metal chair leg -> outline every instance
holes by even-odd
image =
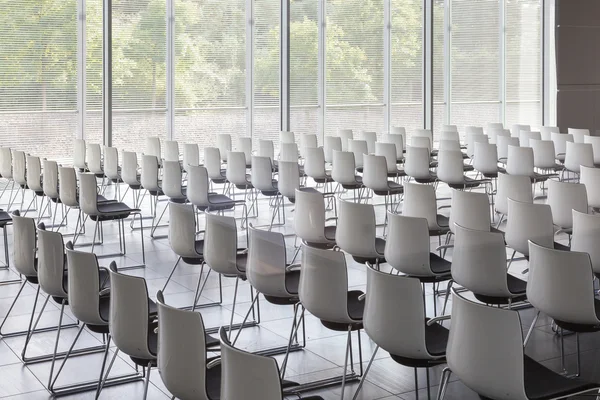
[[[358,386],[354,396],[352,400],[356,400],[361,390],[367,375],[369,371],[377,353],[380,347],[378,346],[377,345],[364,372]]]
[[[437,399],[435,400],[442,400],[444,399],[447,388],[448,383],[451,375],[451,369],[447,367],[443,370],[439,388],[438,387],[438,392]]]
[[[351,342],[351,336],[352,328],[350,324],[348,327],[348,333],[346,347],[345,359],[343,373],[341,391],[341,395],[340,399],[343,400],[344,398],[344,393],[346,381],[346,375],[348,364],[348,358],[350,350]]]
[[[147,398],[148,391],[150,378],[151,369],[152,365],[152,361],[151,360],[148,364],[148,371],[146,376],[144,390],[144,394],[143,399],[146,400]]]

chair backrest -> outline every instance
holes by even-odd
[[[299,148],[301,157],[304,158],[306,157],[306,153],[307,149],[313,149],[318,147],[318,139],[316,134],[303,134],[301,135],[300,136],[300,144]]]
[[[138,185],[140,184],[138,176],[138,167],[137,154],[134,152],[123,151],[122,154],[123,159],[122,172],[122,178],[125,183],[129,185]]]
[[[424,185],[413,183],[404,183],[404,196],[402,210],[402,215],[409,217],[422,218],[426,219],[428,222],[429,229],[437,229],[439,228],[437,220],[437,204],[435,188],[431,185]]]
[[[508,198],[521,202],[528,203],[533,203],[533,195],[530,177],[519,175],[513,175],[498,173],[497,190],[495,209],[497,212],[504,215],[508,215]]]
[[[187,399],[209,400],[206,388],[206,363],[207,359],[204,324],[200,313],[176,308],[165,304],[163,293],[159,290],[157,297],[158,318],[160,322],[158,326],[158,367],[162,381],[169,392],[178,398]]]
[[[530,140],[541,140],[541,134],[540,132],[530,131],[521,131],[519,135],[520,145],[522,147],[531,147],[530,142]]]
[[[460,142],[455,140],[441,139],[438,146],[439,151],[461,151],[461,149]],[[450,132],[451,134],[455,134],[457,132]]]
[[[99,213],[97,207],[97,184],[96,177],[93,173],[89,172],[90,173],[80,173],[79,176],[80,187],[79,198],[80,207],[83,213],[90,215],[98,215]]]
[[[163,171],[162,188],[165,195],[171,199],[186,199],[186,195],[182,191],[182,173],[180,164],[178,160],[172,161],[167,161],[166,158],[163,164]]]
[[[488,123],[486,128],[486,132],[489,136],[489,132],[495,130],[503,130],[504,128],[504,127],[503,123],[499,122],[493,122],[495,123],[490,122],[492,123]]]
[[[296,189],[295,196],[294,231],[297,237],[308,243],[328,243],[331,241],[324,237],[326,213],[323,194],[312,188],[305,188],[301,189]]]
[[[199,148],[197,144],[193,143],[184,143],[183,146],[183,159],[182,166],[183,170],[187,172],[189,166],[199,166],[200,162]]]
[[[281,143],[280,148],[279,161],[295,162],[297,163],[299,158],[298,145],[293,142],[291,143]]]
[[[12,179],[13,176],[12,171],[12,152],[10,148],[6,147],[0,147],[0,174],[3,178],[8,179]]]
[[[347,269],[344,252],[339,251],[320,249],[306,245],[302,245],[302,252],[301,271],[299,287],[299,298],[305,309],[317,318],[330,322],[339,323],[352,323],[353,319],[348,314],[348,294]]]
[[[151,360],[156,358],[156,354],[153,354],[148,345],[148,332],[150,328],[149,319],[149,300],[145,278],[119,273],[114,262],[110,266],[110,276],[111,292],[109,322],[111,336],[116,347],[123,353],[131,357]]]
[[[26,179],[28,188],[37,192],[43,192],[42,179],[42,167],[40,158],[36,156],[31,156],[27,155],[26,158]]]
[[[554,247],[554,228],[552,218],[552,211],[549,205],[543,204],[535,204],[516,201],[508,198],[508,217],[505,232],[505,241],[509,247],[524,255],[528,256],[529,252],[528,241],[531,240],[547,247]]]
[[[405,173],[410,177],[417,179],[427,179],[431,177],[430,166],[430,151],[426,148],[408,146],[406,152],[406,158],[404,166]]]
[[[430,139],[428,137],[424,136],[412,136],[410,139],[410,146],[412,147],[416,147],[427,148],[429,152],[430,154],[432,150],[432,143]]]
[[[507,173],[513,175],[534,176],[534,156],[533,149],[529,147],[508,146],[508,157],[506,165],[506,169]]]
[[[454,293],[452,300],[452,326],[449,336],[446,353],[448,365],[452,371],[465,385],[479,394],[488,398],[511,400],[528,400],[524,387],[524,361],[522,328],[518,311],[491,307],[472,302]]]
[[[299,166],[297,161],[291,162],[279,161],[278,166],[278,174],[279,178],[278,183],[278,189],[281,195],[286,197],[290,199],[294,199],[295,194],[295,190],[300,187]]]
[[[251,226],[249,230],[248,255],[246,270],[247,277],[251,286],[260,293],[264,295],[285,298],[291,296],[286,287],[286,247],[284,235],[278,232],[257,229]]]
[[[107,177],[112,180],[121,180],[121,174],[119,173],[119,169],[118,148],[105,146],[104,149],[104,172]]]
[[[465,228],[455,224],[454,229],[455,236],[451,270],[453,280],[474,293],[480,295],[494,297],[510,297],[511,293],[508,288],[506,273],[507,273],[506,250],[503,234],[498,232],[484,232]]]
[[[594,164],[599,165],[600,165],[600,136],[595,136],[588,135],[584,136],[584,143],[587,143],[592,145],[593,150],[593,154]]]
[[[450,230],[454,232],[455,223],[465,228],[482,231],[490,231],[491,227],[490,208],[488,196],[484,193],[470,192],[452,189],[451,194],[451,211],[449,221]]]
[[[333,164],[331,172],[332,179],[336,182],[340,184],[355,184],[356,180],[356,171],[355,158],[354,153],[346,151],[333,151]]]
[[[217,134],[216,141],[216,147],[218,148],[223,161],[228,162],[228,152],[232,152],[232,140],[231,135],[227,134]]]
[[[387,172],[392,173],[398,172],[397,161],[397,153],[395,144],[391,143],[387,143],[377,142],[375,145],[375,155],[384,156],[386,161],[387,168]]]
[[[98,174],[102,174],[104,173],[102,165],[102,158],[101,145],[96,143],[91,143],[87,145],[87,160],[88,170],[93,173]]]
[[[77,180],[76,172],[73,167],[58,167],[59,185],[59,196],[61,203],[69,207],[79,207]]]
[[[377,141],[377,133],[373,131],[363,131],[362,133],[363,141],[364,139],[367,143],[368,154],[373,154],[375,151],[375,145]]]
[[[548,141],[552,140],[552,133],[560,133],[560,129],[558,127],[552,126],[542,126],[541,128],[540,126],[540,131],[542,138],[542,140]]]
[[[213,147],[205,147],[204,150],[204,165],[207,171],[209,179],[223,179],[221,172],[221,156],[219,148]]]
[[[493,144],[497,144],[498,142],[498,137],[511,137],[510,130],[501,128],[497,128],[489,130],[486,133],[489,138],[489,143]]]
[[[552,133],[551,139],[554,143],[555,147],[556,155],[558,158],[561,154],[563,158],[566,153],[566,142],[574,142],[574,138],[573,135],[560,133]]]
[[[364,186],[372,190],[379,191],[389,191],[387,178],[388,168],[385,156],[371,155],[364,155],[363,158],[364,162],[363,181]]]
[[[406,136],[406,131],[405,127],[396,127],[392,126],[391,128],[390,126],[390,132],[388,132],[392,135],[401,135],[402,137],[403,143],[404,145],[403,150],[407,149],[406,148],[407,143]]]
[[[195,212],[192,205],[173,203],[169,203],[169,228],[168,237],[171,248],[175,254],[181,257],[192,258],[198,258],[199,254],[196,250],[195,243],[196,226],[195,219]],[[203,167],[194,167],[198,169]]]
[[[428,224],[426,219],[407,216],[392,213],[388,213],[388,234],[384,253],[386,261],[391,267],[407,275],[423,277],[434,275],[430,267],[430,250],[429,229]]]
[[[355,162],[356,168],[362,168],[364,164],[363,160],[363,156],[368,153],[368,149],[367,142],[363,140],[348,140],[348,151],[354,152]]]
[[[392,134],[383,134],[381,141],[383,143],[390,143],[395,145],[396,153],[396,159],[401,161],[404,157],[404,148],[405,150],[404,138],[402,135]]]
[[[501,136],[497,136],[497,142],[498,154],[499,160],[506,160],[508,157],[508,148],[511,146],[519,147],[519,137]]]
[[[473,164],[475,169],[481,173],[486,174],[493,174],[498,172],[498,154],[497,145],[489,143],[481,142],[476,142],[474,145],[474,157]]]
[[[367,267],[367,286],[363,322],[365,331],[369,337],[373,341],[384,350],[396,356],[422,360],[432,358],[427,348],[425,338],[425,313],[422,288],[418,279],[404,276],[392,275]],[[402,335],[394,334],[402,331]]]
[[[530,146],[533,150],[534,158],[534,167],[544,169],[549,168],[553,168],[556,166],[555,155],[555,151],[554,142],[551,140],[530,140],[529,142]]]
[[[43,160],[43,189],[44,193],[48,198],[55,199],[59,199],[58,184],[58,165],[56,161],[48,160]]]
[[[475,143],[481,142],[485,143],[489,143],[489,138],[487,135],[481,134],[472,134],[474,135],[469,135],[467,138],[467,155],[471,158],[473,158],[475,154]]]
[[[324,153],[322,147],[305,147],[304,150],[304,154],[305,162],[304,166],[305,174],[310,177],[317,179],[319,178],[323,178],[326,176],[325,163]]]
[[[275,161],[275,154],[273,141],[269,140],[258,139],[258,148],[257,155],[263,157],[268,157],[272,160],[270,161]]]
[[[104,319],[100,313],[100,299],[99,292],[105,282],[100,282],[100,269],[96,254],[85,251],[80,251],[74,250],[71,241],[66,244],[66,252],[68,275],[68,288],[67,290],[70,308],[75,318],[81,322],[87,324],[104,326],[108,325],[109,321]]]
[[[579,142],[566,142],[566,153],[564,162],[565,168],[569,171],[579,173],[581,166],[594,167],[594,156],[592,144]]]
[[[15,211],[11,215],[13,223],[13,263],[14,267],[18,273],[27,277],[37,277],[36,257],[37,243],[35,218],[21,216],[19,212]]]
[[[431,130],[429,129],[416,129],[414,133],[413,137],[424,137],[429,138],[430,143],[433,144],[433,135]]]
[[[160,191],[159,180],[159,160],[156,156],[152,155],[148,155],[144,154],[141,161],[141,172],[140,181],[143,188],[150,191]]]
[[[224,326],[220,330],[221,352],[221,399],[265,400],[282,400],[282,393],[281,382],[279,376],[279,370],[275,359],[257,354],[244,351],[233,347],[229,341],[227,331]]]
[[[207,207],[209,204],[208,198],[209,188],[209,181],[207,169],[201,166],[193,166],[189,165],[187,179],[188,180],[186,194],[188,199],[194,206],[201,207]]]
[[[238,272],[236,261],[237,247],[237,231],[235,219],[234,217],[205,213],[206,221],[203,256],[206,263],[211,269],[218,273],[228,276],[237,276]]]
[[[458,129],[457,125],[442,125],[442,132],[454,132],[458,133]]]
[[[66,262],[63,238],[61,233],[46,230],[43,223],[38,226],[37,232],[38,244],[38,264],[37,275],[41,289],[48,295],[66,299],[68,296],[66,289],[63,285],[65,273]]]
[[[552,180],[548,181],[548,191],[547,204],[551,207],[554,224],[559,227],[565,229],[569,229],[573,227],[572,210],[587,213],[588,211],[587,193],[585,185],[578,183],[561,182]]]
[[[226,178],[230,182],[235,185],[245,186],[248,185],[246,177],[246,165],[247,167],[246,158],[244,152],[233,151],[229,151],[227,158]]]
[[[333,151],[342,151],[342,141],[340,137],[334,136],[325,136],[324,141],[324,146],[323,144],[325,162],[329,163],[333,163]]]
[[[25,152],[17,150],[12,150],[13,174],[13,178],[16,183],[21,186],[25,187],[27,183],[26,178],[26,157]]]
[[[338,215],[338,219],[335,239],[338,246],[344,251],[354,256],[363,257],[372,257],[377,254],[375,248],[376,234],[376,227],[375,214],[373,205],[369,204],[356,203],[339,199],[337,203]]]
[[[595,296],[593,271],[589,254],[575,251],[563,251],[545,247],[529,241],[529,272],[527,288],[528,301],[537,309],[553,319],[568,323],[590,325],[598,325],[600,321],[595,310]]]
[[[164,158],[165,161],[174,161],[179,162],[180,154],[178,141],[165,141],[165,145]]]
[[[288,131],[281,131],[280,134],[280,144],[287,143],[295,143],[295,139],[294,132]]]
[[[584,143],[585,141],[585,136],[589,136],[591,134],[590,133],[589,129],[568,128],[568,134],[573,135],[574,142],[577,143]]]
[[[475,126],[466,126],[465,129],[465,133],[467,138],[471,135],[483,135],[484,133],[483,127]]]
[[[440,147],[441,145],[441,141],[447,141],[454,142],[458,143],[458,145],[460,150],[460,137],[459,132],[455,131],[442,131],[440,137]]]
[[[271,159],[267,157],[252,156],[252,171],[251,180],[252,184],[257,190],[266,191],[273,191],[273,169]]]
[[[523,131],[531,131],[531,129],[530,125],[514,124],[511,129],[511,136],[514,137],[520,137],[520,133]]]
[[[354,139],[353,134],[353,130],[351,129],[339,129],[338,132],[338,136],[340,137],[341,141],[342,151],[349,151],[348,146],[348,141]]]
[[[238,151],[242,151],[245,155],[246,161],[250,166],[252,163],[252,138],[248,137],[239,137],[238,140],[238,147],[239,147]]]
[[[74,139],[73,146],[73,167],[83,170],[87,169],[86,160],[86,144],[85,140],[81,139]]]
[[[147,137],[145,141],[145,149],[143,154],[155,156],[156,158],[160,160],[162,159],[162,155],[160,139],[159,137],[154,136],[152,137]]]
[[[570,250],[573,251],[589,253],[594,273],[600,273],[600,246],[597,245],[600,243],[600,215],[583,213],[573,209],[573,230]]]
[[[588,203],[589,207],[600,208],[600,185],[597,183],[600,182],[600,168],[594,168],[582,166],[580,174],[580,183],[585,185],[588,199]]]
[[[465,182],[463,168],[463,157],[461,151],[440,151],[438,154],[438,162],[437,175],[439,180],[448,184],[461,184]]]

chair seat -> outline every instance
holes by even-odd
[[[272,179],[271,183],[272,187],[268,189],[261,189],[261,193],[265,196],[275,196],[279,194],[278,186],[278,182],[276,179]]]
[[[433,183],[437,182],[437,175],[434,173],[430,173],[429,177],[425,178],[422,177],[418,178],[414,178],[414,179],[417,183],[426,184]]]
[[[206,388],[206,392],[210,400],[219,400],[221,397],[221,385],[222,365],[218,364],[211,368],[206,370],[205,382]]]
[[[219,211],[231,209],[235,207],[235,201],[228,197],[222,194],[208,194],[208,200],[210,204],[209,206],[204,208],[205,210],[210,211]]]
[[[463,171],[465,172],[469,172],[474,171],[474,166],[470,164],[463,164]]]
[[[448,186],[454,189],[463,189],[479,187],[481,183],[483,183],[484,182],[480,180],[476,180],[466,176],[463,176],[464,180],[462,183],[448,183]]]
[[[245,273],[247,264],[248,255],[247,251],[243,253],[238,253],[236,256],[236,267],[240,272]]]
[[[336,229],[338,228],[334,225],[332,226],[325,226],[324,230],[324,234],[325,238],[331,241],[335,241]]]
[[[389,181],[387,182],[388,186],[388,191],[373,190],[376,195],[383,196],[392,195],[403,194],[404,188],[402,185],[397,183],[393,181]]]
[[[430,267],[432,272],[437,275],[445,275],[450,273],[451,267],[451,262],[445,259],[434,253],[430,253]]]
[[[351,183],[353,184],[346,183],[342,184],[342,187],[345,189],[354,190],[359,189],[363,187],[363,181],[362,176],[356,175],[355,176],[355,183]]]
[[[500,167],[499,166],[496,172],[486,173],[482,173],[482,175],[486,178],[493,179],[498,178],[498,174],[500,173],[505,174],[506,172],[506,170],[504,168]]]
[[[353,320],[351,330],[363,329],[362,321],[364,312],[365,301],[358,298],[365,293],[359,290],[356,290],[347,292],[347,298],[348,316]],[[322,324],[329,329],[336,331],[348,331],[348,323],[343,323],[321,320]]]
[[[562,328],[572,332],[595,332],[600,331],[600,324],[593,325],[587,324],[583,324],[560,321],[555,319],[556,325]],[[596,317],[600,321],[600,300],[594,298],[594,305]]]
[[[9,213],[5,212],[7,211],[0,210],[0,226],[7,224],[12,222],[12,219]]]
[[[487,304],[499,305],[518,302],[527,300],[526,292],[527,282],[515,277],[511,274],[507,274],[507,286],[509,291],[512,295],[510,298],[510,302],[508,297],[500,297],[483,295],[475,293],[473,294],[478,300]]]
[[[263,294],[266,300],[270,303],[278,305],[293,305],[298,303],[299,301],[298,295],[300,278],[300,270],[294,270],[285,272],[285,283],[286,289],[290,296],[274,296]]]
[[[375,250],[377,254],[369,257],[357,256],[352,256],[354,260],[360,264],[364,264],[364,263],[368,262],[372,264],[376,264],[379,260],[379,263],[385,263],[384,253],[385,249],[386,241],[382,238],[376,237],[375,242]]]

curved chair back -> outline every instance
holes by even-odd
[[[497,136],[498,156],[500,160],[506,160],[509,156],[509,152],[508,150],[510,146],[519,147],[519,137],[501,136]]]
[[[573,135],[560,133],[552,133],[552,141],[554,142],[556,154],[555,153],[556,158],[565,160],[564,159],[566,152],[566,142],[574,142]]]
[[[471,135],[483,135],[484,133],[483,127],[475,126],[466,126],[465,129],[465,133],[467,138]]]
[[[364,163],[363,180],[364,186],[375,191],[389,191],[387,175],[388,168],[385,156],[371,155],[364,155],[363,158]]]
[[[59,198],[59,193],[58,189],[59,185],[58,175],[59,175],[58,169],[58,165],[56,161],[48,160],[43,160],[43,189],[44,193],[47,197],[55,200]]]
[[[556,164],[555,157],[555,153],[554,142],[550,140],[530,140],[529,143],[533,150],[534,158],[534,167],[542,169],[555,168]]]
[[[221,174],[221,154],[219,148],[213,147],[205,147],[204,150],[204,166],[207,171],[209,179],[220,180],[225,179]]]
[[[406,148],[407,143],[406,134],[406,129],[403,127],[396,127],[392,126],[391,128],[390,126],[390,135],[398,135],[402,136],[403,146],[403,150],[407,149]]]
[[[331,172],[331,176],[334,181],[340,184],[352,185],[356,184],[356,170],[354,153],[346,151],[333,151],[333,163]]]
[[[268,191],[273,192],[273,169],[270,158],[266,157],[252,156],[252,173],[251,177],[252,185],[258,190],[268,192]]]
[[[489,143],[489,138],[487,135],[481,134],[476,134],[468,136],[467,147],[467,155],[471,158],[473,158],[475,154],[475,143]]]
[[[460,144],[460,142],[455,140],[441,139],[439,142],[438,150],[441,151],[461,151]],[[458,134],[455,132],[449,132],[452,134]]]
[[[322,194],[316,190],[311,188],[305,188],[301,189],[296,189],[295,195],[294,231],[297,237],[308,243],[330,243],[331,241],[324,237],[326,213],[324,199]]]
[[[159,180],[159,160],[156,156],[152,155],[147,155],[143,154],[141,162],[141,172],[140,181],[143,188],[149,191],[160,191]]]
[[[554,247],[554,228],[552,220],[552,211],[549,205],[543,204],[526,203],[513,200],[508,198],[508,218],[505,233],[505,240],[507,245],[514,250],[526,256],[529,256],[529,250],[528,241],[530,240],[547,247]]]
[[[115,182],[121,181],[121,175],[119,171],[118,148],[105,146],[104,149],[104,172],[106,176],[110,179]]]
[[[387,173],[396,173],[399,171],[397,165],[397,154],[396,147],[393,143],[389,143],[377,142],[375,145],[375,155],[385,157],[387,168]]]
[[[448,125],[444,124],[443,126],[442,124],[442,132],[454,132],[458,133],[458,129],[457,125]]]
[[[99,293],[104,282],[100,282],[100,268],[98,264],[97,257],[94,253],[73,250],[73,246],[71,242],[66,243],[66,253],[68,273],[68,288],[67,290],[70,308],[75,318],[85,324],[98,325],[108,325],[108,320],[104,319],[100,312],[100,300]]]
[[[600,216],[593,214],[588,214],[573,210],[573,230],[570,251],[589,253],[594,273],[600,273],[600,248],[597,243],[600,243]]]
[[[430,169],[430,151],[426,148],[408,146],[406,152],[406,158],[404,168],[406,175],[415,179],[429,179],[431,175]]]
[[[455,224],[470,229],[482,231],[490,231],[491,227],[490,208],[488,196],[484,193],[469,192],[453,189],[451,199],[451,211],[449,221],[450,230],[454,232]]]
[[[294,142],[290,143],[281,143],[280,148],[279,161],[294,162],[298,163],[299,156],[298,145]]]
[[[232,152],[232,140],[231,135],[227,134],[217,134],[216,141],[216,147],[218,148],[223,161],[228,162],[228,152]]]
[[[278,184],[278,189],[281,195],[286,197],[289,199],[294,199],[296,189],[300,188],[299,166],[297,161],[290,162],[282,161],[278,161],[278,173],[279,177]]]
[[[458,143],[459,149],[460,151],[460,137],[459,132],[455,131],[442,131],[440,137],[440,146],[442,145],[441,143],[442,141]]]
[[[281,131],[280,134],[280,144],[287,143],[295,143],[295,139],[294,132],[286,131]]]
[[[531,129],[530,125],[514,124],[516,125],[512,125],[511,132],[511,136],[514,137],[520,137],[521,132],[524,131],[531,131]]]
[[[363,161],[363,156],[368,153],[368,148],[366,140],[348,140],[348,151],[354,152],[356,168],[362,168],[364,164]]]
[[[585,186],[588,198],[588,206],[595,208],[600,208],[600,185],[597,183],[600,182],[600,168],[594,168],[582,166],[580,176],[580,183]]]
[[[239,137],[238,140],[239,151],[243,152],[245,154],[245,158],[248,165],[252,165],[252,138],[248,137]]]
[[[147,137],[145,143],[145,147],[144,154],[147,155],[155,156],[157,159],[162,160],[162,155],[160,139],[159,137],[154,136],[152,137]]]
[[[173,141],[167,140],[165,143],[164,160],[167,161],[179,162],[180,155],[179,145],[177,141]]]
[[[94,143],[89,143],[87,149],[87,165],[89,171],[95,174],[104,174],[102,163],[102,155],[101,148],[100,144]]]
[[[37,277],[37,272],[36,260],[37,240],[36,233],[35,218],[20,216],[19,211],[12,212],[13,230],[13,260],[14,267],[18,273],[27,277]]]
[[[585,143],[585,136],[590,136],[590,132],[589,129],[568,128],[568,134],[572,135],[574,140],[574,143]]]
[[[429,138],[430,143],[433,143],[433,135],[431,130],[429,129],[416,129],[414,133],[413,137],[424,137]]]
[[[228,276],[237,276],[240,271],[238,271],[236,262],[237,248],[237,231],[235,217],[224,216],[213,214],[205,213],[206,221],[203,256],[206,263],[211,269],[220,274]]]
[[[209,190],[209,181],[207,169],[201,166],[190,166],[188,168],[188,172],[187,179],[188,181],[186,193],[188,199],[194,206],[201,207],[205,207],[209,206],[208,196]]]
[[[73,166],[80,170],[87,170],[86,159],[86,144],[85,140],[81,139],[74,139],[73,154]]]
[[[600,136],[593,136],[587,135],[589,136],[584,136],[584,143],[590,144],[592,145],[594,162],[595,165],[600,165]]]
[[[459,151],[440,151],[438,154],[438,163],[437,174],[439,180],[448,184],[461,184],[465,182],[463,169],[464,167],[462,153]]]
[[[319,147],[306,147],[304,150],[304,156],[305,160],[304,169],[306,175],[314,179],[322,179],[326,177],[325,162],[323,148]]]
[[[226,179],[234,185],[238,185],[242,187],[249,186],[246,176],[246,166],[247,166],[245,154],[242,152],[237,152],[230,151],[227,157]]]
[[[498,138],[501,137],[511,137],[510,130],[501,128],[494,128],[496,129],[491,129],[486,132],[489,137],[489,143],[494,144],[498,144]]]
[[[403,160],[404,156],[404,148],[405,150],[404,138],[402,135],[394,134],[383,134],[381,142],[386,143],[394,144],[396,151],[396,160],[398,161]]]
[[[493,123],[488,123],[486,128],[486,132],[488,132],[492,130],[495,130],[504,129],[504,127],[503,123],[499,122],[495,122]]]
[[[338,136],[340,137],[341,141],[342,151],[349,151],[348,146],[348,141],[354,139],[353,134],[353,130],[351,129],[340,129],[338,132]]]
[[[59,185],[59,196],[61,203],[69,207],[79,207],[78,192],[76,172],[73,167],[58,167]]]
[[[81,210],[86,214],[91,215],[96,215],[99,213],[97,207],[97,186],[96,177],[93,173],[89,172],[90,173],[80,173],[79,176],[80,186],[79,201]]]
[[[273,141],[269,140],[265,140],[259,139],[258,144],[258,148],[257,155],[263,157],[269,157],[273,163],[274,160],[275,162],[275,157],[274,146]]]
[[[565,168],[569,171],[579,173],[581,166],[594,167],[594,154],[592,145],[588,143],[568,142],[566,144],[566,153],[564,162]]]
[[[0,147],[0,174],[3,178],[8,179],[12,179],[13,176],[12,171],[12,152],[10,148],[6,147]]]
[[[122,175],[123,182],[129,185],[135,186],[140,185],[138,174],[138,167],[137,154],[134,152],[123,151],[122,154],[123,158]]]
[[[183,193],[182,182],[182,173],[179,161],[169,161],[165,160],[163,163],[163,172],[162,189],[165,195],[173,201],[185,201],[187,196]]]
[[[336,244],[344,251],[354,256],[363,257],[372,257],[376,255],[375,243],[376,239],[376,227],[375,214],[373,205],[369,204],[355,203],[338,199],[337,207],[338,211],[338,218],[336,232]]]
[[[43,193],[42,178],[42,167],[40,158],[35,156],[27,156],[26,159],[27,166],[26,169],[26,180],[28,188],[38,193]]]
[[[530,142],[532,140],[541,140],[541,134],[540,132],[528,131],[521,131],[519,135],[520,145],[522,147],[531,147]]]
[[[508,215],[508,198],[512,199],[516,201],[528,203],[533,203],[533,196],[530,178],[526,176],[518,175],[499,174],[498,176],[496,202],[495,205],[495,209],[499,214]]]
[[[248,255],[246,270],[247,277],[250,284],[253,288],[264,295],[285,298],[291,296],[286,287],[286,247],[284,237],[282,233],[257,229],[250,226],[249,232]]]
[[[423,136],[412,136],[410,139],[410,146],[412,147],[416,147],[427,148],[430,154],[431,154],[432,148],[432,143],[429,137]]]
[[[333,163],[333,151],[342,151],[342,141],[340,137],[334,136],[325,136],[324,141],[324,146],[323,144],[325,162],[329,163]]]
[[[587,213],[588,209],[586,185],[576,183],[572,183],[550,180],[548,183],[548,191],[547,204],[551,207],[554,224],[559,227],[565,229],[569,229],[573,227],[572,210]]]
[[[498,174],[498,156],[497,145],[489,143],[481,142],[476,142],[474,145],[474,158],[473,162],[474,168],[478,171],[483,174]]]
[[[12,150],[13,174],[13,178],[15,182],[23,188],[27,187],[26,172],[26,157],[25,152],[17,150]]]
[[[540,129],[542,140],[547,141],[551,141],[552,139],[552,133],[560,133],[560,129],[558,127],[548,126],[541,126]]]
[[[424,185],[413,183],[404,183],[404,195],[402,211],[402,215],[408,217],[423,218],[427,220],[429,229],[438,229],[439,227],[437,219],[437,204],[435,188],[431,185]]]
[[[193,143],[187,143],[183,145],[183,158],[182,167],[184,171],[188,172],[188,166],[198,166],[200,163],[199,148],[197,144]]]
[[[393,268],[407,275],[424,277],[433,275],[430,266],[430,250],[429,231],[427,220],[423,218],[410,217],[392,213],[388,213],[388,235],[384,252],[386,261]]]
[[[367,143],[367,149],[369,154],[373,154],[375,151],[375,147],[377,140],[377,133],[372,131],[363,131],[362,133],[363,141],[364,139]]]
[[[533,149],[529,147],[508,146],[508,157],[506,165],[506,170],[508,174],[513,175],[534,176],[534,158]]]
[[[41,289],[48,295],[66,299],[68,295],[64,286],[65,269],[66,265],[65,250],[62,234],[58,232],[47,231],[42,223],[37,228],[38,246],[38,266],[37,275]]]
[[[300,144],[299,149],[301,158],[306,158],[306,153],[307,149],[313,149],[318,147],[318,139],[316,134],[301,134],[300,137]]]
[[[199,254],[195,246],[196,229],[194,209],[191,205],[174,203],[169,204],[169,228],[168,237],[171,248],[175,254],[181,257],[194,258],[198,258]]]

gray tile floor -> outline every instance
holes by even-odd
[[[290,354],[286,378],[300,383],[341,374],[344,359],[345,334],[328,330],[309,314],[306,319],[306,349]],[[51,397],[46,389],[49,372],[49,362],[25,365],[20,360],[24,336],[0,339],[0,398],[15,399],[45,399]],[[379,351],[359,398],[364,400],[385,399],[416,399],[413,370],[395,363],[385,352]],[[286,344],[293,316],[292,306],[274,306],[262,300],[260,326],[242,330],[237,346],[253,351]],[[127,271],[127,273],[145,277],[152,298],[163,285],[176,259],[167,239],[151,240],[147,229],[144,233],[146,249],[147,268]],[[526,349],[528,355],[557,371],[560,370],[560,340],[550,329],[550,320],[542,317],[538,322],[532,338]],[[200,267],[181,263],[165,293],[166,302],[175,306],[191,305]],[[100,369],[101,355],[95,354],[70,359],[57,384],[59,385],[97,378]],[[586,334],[581,336],[582,362],[582,374],[584,378],[600,381],[600,365],[597,361],[600,350],[600,334]],[[228,324],[232,306],[234,280],[223,278],[223,305],[200,309],[207,328]],[[6,332],[26,328],[36,289],[28,285],[6,323]],[[126,235],[128,254],[124,257],[101,259],[101,265],[107,265],[114,258],[121,267],[141,262],[140,233],[127,229]],[[107,388],[102,392],[102,398],[141,398],[143,386],[140,382]],[[56,332],[34,333],[28,352],[31,356],[52,352]],[[352,289],[366,290],[366,268],[348,258],[349,284]],[[100,255],[114,252],[118,246],[117,227],[106,222],[104,244],[95,248],[95,252]],[[250,304],[250,293],[247,283],[241,283],[234,321],[241,321]],[[479,398],[460,382],[452,379],[446,399],[474,399]],[[19,285],[0,286],[0,318],[4,318]],[[157,372],[152,371],[149,399],[171,398]],[[218,277],[211,275],[200,302],[207,303],[219,300]],[[51,326],[57,323],[60,309],[51,301],[40,322],[40,326]],[[565,341],[567,367],[571,372],[575,369],[575,336],[566,336]],[[261,200],[259,218],[251,222],[257,225],[266,224],[271,219],[267,200]],[[99,344],[101,339],[98,335],[85,331],[75,348]],[[113,369],[114,374],[134,371],[130,359],[120,356]],[[75,329],[65,329],[61,337],[59,351],[66,350],[75,335]],[[374,349],[374,344],[363,334],[363,361],[365,366]],[[328,399],[339,399],[340,386],[314,392]],[[433,369],[431,374],[432,396],[436,395],[442,366]],[[435,299],[429,287],[426,296],[428,313],[432,314],[434,300],[441,307],[444,298]],[[520,311],[524,330],[528,328],[534,316],[534,309]],[[427,398],[425,371],[419,371],[419,397]],[[526,279],[521,273],[525,268],[524,261],[518,261],[511,266],[511,272]],[[287,224],[281,231],[290,235],[294,213],[287,212]],[[288,257],[292,258],[294,239],[291,235],[286,238],[289,248]],[[356,382],[346,387],[346,398],[351,398],[356,388]],[[0,280],[16,277],[12,272],[0,271]],[[93,392],[71,396],[71,398],[93,398]],[[384,215],[383,206],[377,206],[378,220],[382,222]],[[66,231],[73,231],[75,218],[72,214]],[[88,224],[87,236],[84,240],[89,242],[92,225]],[[107,197],[112,196],[113,187],[108,187]],[[441,197],[447,197],[448,192],[441,188]],[[68,322],[73,322],[72,315],[67,310]],[[157,233],[167,233],[166,228],[159,228]],[[245,243],[245,237],[240,230],[240,241]],[[12,235],[9,227],[9,241],[12,248]],[[437,246],[437,239],[432,239],[432,246]],[[284,356],[275,356],[281,362]],[[446,257],[451,259],[451,250]],[[358,364],[358,353],[354,359]],[[160,209],[167,203],[161,202]],[[288,205],[288,212],[294,207]]]

